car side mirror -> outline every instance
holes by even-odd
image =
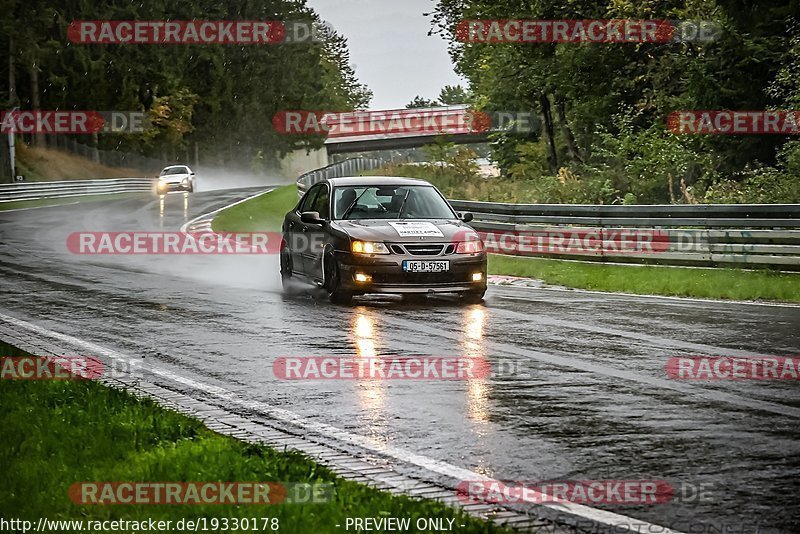
[[[195,172],[193,172],[189,173],[193,176],[195,175]]]
[[[319,212],[313,211],[307,211],[301,213],[301,220],[303,223],[320,225],[324,224],[325,220],[320,217]]]
[[[459,218],[464,222],[468,222],[472,221],[474,217],[472,213],[467,211],[468,212],[463,212],[459,214]]]

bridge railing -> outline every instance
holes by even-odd
[[[325,179],[349,176],[357,176],[361,172],[373,169],[380,167],[383,163],[382,159],[378,158],[369,158],[357,157],[347,159],[306,173],[300,176],[297,181],[298,193],[300,197],[313,185]]]
[[[31,200],[36,200],[44,198],[64,198],[87,195],[98,195],[118,193],[147,192],[154,192],[154,179],[142,178],[120,178],[118,179],[77,180],[46,182],[22,182],[7,184],[0,184],[0,203],[5,202]]]
[[[509,204],[455,200],[450,203],[456,210],[473,212],[474,219],[470,224],[481,233],[488,251],[514,255],[615,262],[704,266],[743,266],[776,268],[786,270],[800,270],[800,205],[638,205],[634,206]]]

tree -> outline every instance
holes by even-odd
[[[424,98],[420,96],[415,96],[414,99],[405,106],[407,109],[426,108],[437,107],[441,105],[435,100],[429,100]]]
[[[0,49],[9,52],[10,76],[0,79],[0,98],[8,100],[17,95],[22,109],[37,105],[44,110],[119,110],[145,112],[156,110],[159,119],[148,132],[137,135],[99,135],[100,147],[160,157],[162,152],[183,151],[189,142],[197,145],[204,161],[244,166],[255,157],[271,160],[294,148],[322,146],[321,136],[297,138],[276,133],[270,121],[278,111],[299,109],[348,110],[367,107],[372,92],[359,82],[349,60],[346,40],[328,28],[321,28],[318,40],[301,44],[236,46],[182,45],[105,45],[70,43],[66,30],[72,20],[301,20],[321,26],[318,14],[300,2],[217,0],[196,0],[173,5],[163,0],[140,3],[115,2],[99,4],[90,0],[68,0],[58,3],[36,0],[6,0],[0,23]],[[168,108],[168,118],[160,114]]]
[[[432,19],[432,32],[445,36],[457,72],[463,75],[482,110],[536,110],[542,121],[541,136],[504,135],[500,158],[507,176],[517,162],[510,145],[542,142],[550,174],[565,165],[577,174],[618,178],[620,184],[636,184],[653,177],[639,175],[648,165],[627,165],[625,153],[639,161],[642,153],[669,155],[652,149],[657,146],[695,162],[690,165],[680,165],[682,176],[673,176],[674,182],[703,187],[725,175],[735,175],[754,163],[779,164],[785,139],[775,136],[701,136],[674,141],[664,122],[671,111],[693,109],[768,109],[776,107],[792,108],[791,87],[796,87],[791,46],[793,3],[731,0],[655,0],[648,2],[629,2],[584,0],[521,2],[517,0],[439,0]],[[456,28],[463,20],[496,20],[501,19],[573,20],[578,19],[660,19],[713,21],[723,30],[709,42],[687,42],[598,44],[590,43],[521,43],[504,45],[458,41]],[[642,193],[650,201],[669,201],[669,188],[664,184]],[[617,139],[618,155],[608,154],[609,138]],[[620,113],[629,117],[626,123],[619,120]]]
[[[450,105],[467,104],[471,102],[472,98],[470,94],[460,85],[450,86],[452,85],[447,85],[439,92],[439,101],[444,105]]]

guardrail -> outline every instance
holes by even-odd
[[[450,200],[454,210],[473,212],[474,218],[470,224],[482,235],[488,251],[504,254],[606,262],[724,267],[758,267],[800,271],[800,204],[697,205],[632,205],[511,204],[456,200]],[[363,171],[379,167],[384,162],[377,158],[352,158],[303,174],[297,181],[300,197],[311,185],[328,178],[357,175]]]
[[[381,166],[384,162],[379,158],[366,158],[358,157],[356,158],[350,158],[306,173],[300,176],[297,181],[298,195],[301,196],[313,185],[325,179],[348,176],[357,176],[360,172],[377,168]]]
[[[472,212],[475,218],[470,224],[482,235],[488,251],[514,255],[617,262],[705,266],[741,266],[777,268],[785,270],[800,270],[800,205],[638,205],[634,206],[509,204],[452,200],[451,204],[455,210]]]
[[[76,180],[50,182],[21,182],[9,184],[0,184],[0,202],[5,202],[42,199],[43,198],[66,198],[75,196],[138,192],[154,192],[154,180],[146,178],[122,178],[118,179]]]

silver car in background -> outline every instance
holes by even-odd
[[[170,191],[182,191],[193,192],[195,185],[195,172],[185,165],[172,165],[164,168],[159,175],[157,185],[157,193],[164,194]]]

